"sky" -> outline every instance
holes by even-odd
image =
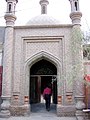
[[[15,12],[17,19],[15,22],[16,27],[17,26],[21,25],[25,25],[31,18],[37,16],[41,14],[41,7],[39,3],[40,0],[18,0],[18,2],[16,6],[16,14]],[[70,24],[71,22],[71,20],[69,16],[71,11],[71,8],[69,0],[47,0],[49,1],[48,10],[47,14],[50,16],[54,17],[55,18],[61,22],[61,24]],[[80,3],[80,11],[81,11],[83,15],[81,20],[82,30],[85,31],[89,31],[90,29],[90,12],[89,14],[90,10],[90,0],[80,0],[79,5]],[[5,26],[5,22],[4,17],[6,10],[7,5],[6,0],[0,0],[0,26]]]

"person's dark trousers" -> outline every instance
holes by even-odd
[[[52,95],[46,94],[45,97],[46,104],[46,108],[49,112],[50,108],[51,96]]]

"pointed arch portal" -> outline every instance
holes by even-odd
[[[43,58],[43,59],[40,60],[33,64],[30,69],[30,91],[29,89],[30,93],[29,91],[30,96],[29,94],[30,98],[30,103],[39,103],[41,102],[41,98],[43,91],[47,84],[50,84],[52,89],[52,101],[53,103],[57,103],[57,78],[56,80],[57,76],[57,69],[55,65],[49,61]]]

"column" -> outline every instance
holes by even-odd
[[[72,35],[72,52],[73,58],[72,56],[73,60],[72,58],[73,63],[72,61],[73,71],[74,86],[74,90],[76,105],[76,116],[77,120],[83,120],[83,113],[82,111],[85,106],[83,99],[84,101],[84,84],[83,75],[84,77],[83,71],[84,73],[83,68],[83,58],[82,54],[83,56],[82,51],[82,40],[81,31],[79,27],[77,26],[73,26]]]

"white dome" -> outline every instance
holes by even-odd
[[[52,17],[47,15],[48,14],[42,14],[40,15],[35,17],[28,21],[26,25],[51,25],[60,24],[60,22]]]

